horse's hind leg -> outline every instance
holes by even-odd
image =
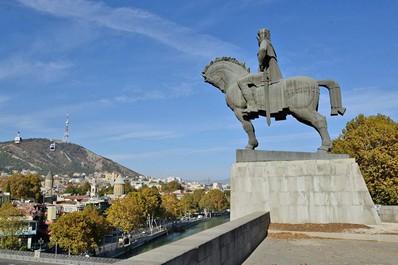
[[[290,108],[290,110],[295,118],[301,122],[310,126],[316,129],[320,135],[322,141],[322,145],[318,148],[318,152],[325,152],[329,151],[332,147],[332,142],[329,135],[327,128],[327,125],[326,118],[320,114],[315,110],[310,110],[305,108],[301,109],[298,109]]]

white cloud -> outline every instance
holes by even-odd
[[[161,90],[155,89],[144,89],[135,87],[131,87],[124,89],[124,94],[116,96],[113,99],[115,103],[130,103],[139,101],[152,100],[162,100],[183,97],[189,96],[194,93],[194,89],[195,83],[182,82],[177,84],[173,84],[163,85],[165,87]],[[103,99],[100,101],[104,102],[111,103],[111,100],[107,99]]]
[[[162,150],[150,152],[129,153],[127,154],[110,154],[106,156],[116,161],[125,161],[135,159],[143,159],[157,157],[161,157],[180,156],[184,156],[193,154],[197,154],[204,153],[202,154],[222,153],[228,151],[232,151],[230,150],[234,148],[217,147],[213,148],[206,148],[202,149],[198,148],[177,148],[173,149],[169,148],[166,150]]]
[[[183,83],[171,87],[172,95],[173,97],[186,96],[192,95],[194,92],[193,93],[193,88],[194,84],[190,84],[190,83],[183,82]]]
[[[190,29],[141,9],[129,8],[112,8],[100,2],[96,2],[81,0],[59,0],[55,1],[49,0],[19,0],[22,4],[33,9],[59,17],[74,19],[98,25],[98,26],[118,31],[140,34],[156,40],[177,50],[196,56],[215,57],[221,54],[230,53],[234,54],[237,49],[234,45],[227,43],[208,35],[195,33]]]
[[[168,98],[168,94],[163,91],[157,90],[150,90],[136,89],[136,90],[129,92],[131,93],[121,95],[114,97],[114,101],[117,103],[130,103],[139,101],[150,100],[160,100]]]
[[[366,115],[375,115],[379,113],[386,115],[394,115],[397,119],[397,113],[398,91],[393,89],[385,90],[375,87],[364,87],[360,88],[356,88],[352,90],[345,93],[345,97],[344,103],[349,111],[356,114],[362,113]]]
[[[171,131],[151,130],[142,129],[138,130],[135,130],[131,132],[127,133],[121,133],[114,136],[109,137],[108,140],[115,141],[123,141],[129,139],[135,138],[142,139],[156,139],[156,140],[168,138],[173,138],[180,137],[182,134],[175,132]]]
[[[0,62],[0,79],[13,78],[27,76],[34,76],[46,82],[50,82],[58,79],[64,75],[65,70],[73,66],[72,62],[64,61],[51,61],[47,62],[37,61],[30,61],[20,57],[12,57],[14,58],[9,58]]]

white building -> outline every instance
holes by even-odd
[[[171,176],[167,178],[166,181],[168,183],[174,181],[178,182],[179,183],[183,182],[182,181],[182,178],[178,177]]]

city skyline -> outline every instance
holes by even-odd
[[[332,78],[340,83],[346,114],[342,117],[331,117],[327,90],[322,87],[319,112],[327,118],[330,135],[333,139],[337,137],[348,122],[361,113],[367,116],[381,113],[398,121],[397,99],[397,35],[398,22],[395,13],[398,8],[398,2],[384,0],[376,2],[368,0],[358,2],[336,1],[295,1],[291,0],[237,1],[220,2],[207,0],[199,2],[161,1],[144,1],[30,0],[0,1],[0,17],[2,41],[0,50],[0,141],[12,141],[19,130],[22,138],[63,139],[65,129],[66,113],[69,113],[69,142],[75,143],[144,175],[160,178],[171,176],[192,180],[229,178],[230,167],[235,161],[235,150],[244,148],[247,143],[246,134],[225,102],[224,95],[202,80],[201,71],[215,57],[230,56],[246,63],[254,73],[257,69],[257,30],[265,27],[269,29],[284,78],[300,75],[304,75],[319,79]],[[272,120],[269,128],[264,117],[254,121],[259,144],[258,150],[274,150],[315,152],[321,140],[315,130],[296,121],[291,115],[284,121]]]

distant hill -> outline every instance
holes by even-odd
[[[121,165],[111,160],[98,155],[78,145],[70,143],[65,143],[59,140],[39,139],[24,139],[21,143],[17,144],[12,141],[0,143],[0,171],[24,170],[33,170],[44,175],[50,171],[54,174],[66,174],[71,175],[74,173],[80,173],[91,174],[95,172],[116,172],[125,176],[138,176],[140,174]],[[50,149],[51,143],[55,143],[55,151]]]

